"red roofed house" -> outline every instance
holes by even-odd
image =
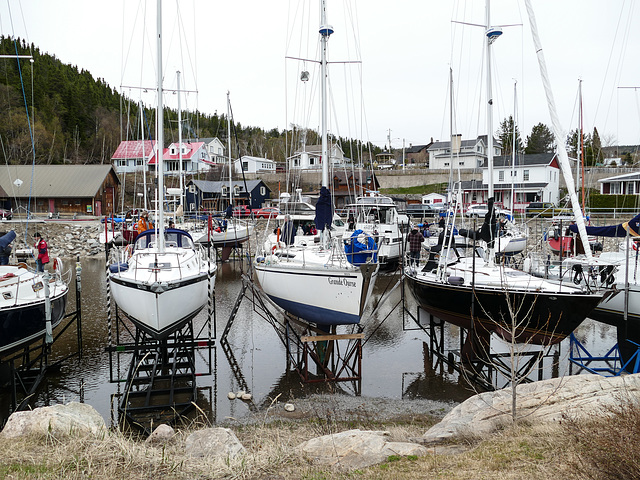
[[[185,173],[195,173],[207,171],[214,163],[210,159],[204,142],[183,143],[181,145],[181,152],[179,151],[177,143],[173,143],[167,148],[163,149],[164,170],[165,174],[177,174],[179,171],[179,161],[181,155],[182,161],[182,171]],[[155,167],[157,160],[155,156],[148,161],[150,166]]]
[[[155,152],[155,140],[133,140],[129,141],[122,141],[111,158],[117,173],[126,173],[143,170],[144,163],[149,161]]]

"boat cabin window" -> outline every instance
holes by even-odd
[[[194,244],[192,239],[189,234],[183,231],[175,229],[169,229],[164,232],[166,247],[194,248]],[[134,250],[150,248],[153,247],[157,244],[156,232],[152,230],[140,234],[137,238],[134,246]]]

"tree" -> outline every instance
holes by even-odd
[[[555,151],[555,139],[553,134],[547,126],[541,123],[540,123],[532,127],[531,133],[526,140],[527,145],[525,149],[525,154],[550,153]]]
[[[592,138],[592,142],[593,160],[594,164],[602,164],[604,159],[604,153],[602,149],[602,145],[600,137],[596,127],[594,127]]]
[[[507,117],[500,124],[499,129],[496,134],[502,146],[502,151],[503,155],[512,155],[513,141],[514,121],[512,116]],[[516,153],[522,153],[524,149],[523,143],[517,126],[515,127],[516,149]]]

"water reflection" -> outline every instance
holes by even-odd
[[[261,315],[250,297],[243,299],[227,338],[229,351],[224,352],[218,339],[213,349],[199,349],[195,352],[199,408],[213,425],[230,417],[240,418],[270,406],[276,397],[281,402],[290,401],[316,393],[335,392],[352,396],[357,392],[366,397],[421,399],[460,402],[474,394],[474,389],[456,372],[429,354],[429,338],[402,309],[402,290],[397,285],[398,275],[380,275],[374,291],[374,301],[365,316],[362,367],[362,380],[356,387],[352,382],[303,384],[296,372],[276,331]],[[110,425],[118,424],[117,406],[122,395],[131,357],[129,353],[113,354],[111,363],[105,347],[116,342],[112,331],[110,340],[107,318],[105,268],[103,259],[92,258],[82,260],[83,356],[69,360],[57,371],[51,373],[35,400],[35,406],[72,401],[83,401],[95,407]],[[221,264],[217,272],[215,306],[215,320],[211,325],[213,336],[222,334],[242,287],[242,275],[247,273],[246,265],[232,263]],[[609,326],[588,320],[575,333],[591,351],[605,353],[615,342],[615,331]],[[557,357],[555,375],[569,373],[568,344],[564,341],[554,353]],[[54,356],[61,357],[71,352],[75,346],[74,332],[70,331],[54,346]],[[445,350],[459,350],[459,329],[446,324],[444,334]],[[245,390],[253,395],[252,403],[229,399],[227,393]],[[9,411],[9,399],[5,389],[0,396],[0,418],[3,423]],[[208,330],[206,312],[201,312],[194,321],[195,331]],[[404,301],[407,311],[415,315],[416,305],[408,291]],[[75,305],[75,291],[70,290],[69,305]],[[555,374],[549,367],[544,374],[545,378]],[[120,330],[121,338],[128,338],[126,330]]]

